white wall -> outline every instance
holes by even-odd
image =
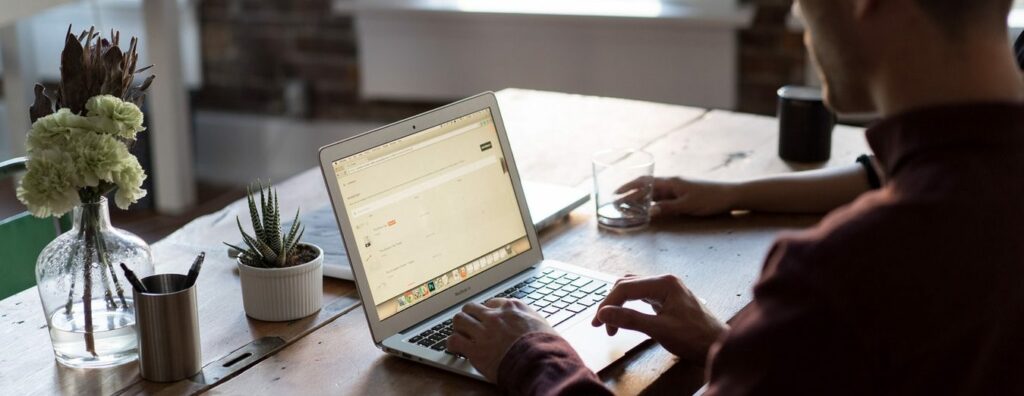
[[[735,1],[687,0],[669,1],[645,0],[528,0],[508,3],[500,0],[335,0],[335,11],[354,14],[360,50],[361,92],[366,99],[448,101],[483,91],[514,87],[618,97],[714,108],[734,109],[737,103],[738,55],[737,31],[751,23],[751,7],[735,8]]]

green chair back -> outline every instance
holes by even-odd
[[[36,260],[42,249],[58,235],[62,229],[70,229],[70,216],[65,216],[59,220],[50,218],[42,219],[31,216],[27,211],[5,219],[0,219],[0,299],[3,299],[36,285],[35,268]],[[18,158],[0,163],[0,181],[25,170],[25,158]]]

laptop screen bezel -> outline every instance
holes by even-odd
[[[519,174],[495,95],[490,91],[451,104],[362,134],[321,148],[320,153],[320,165],[357,286],[374,342],[380,344],[383,340],[411,327],[515,275],[543,260],[540,244],[528,209]],[[495,267],[480,273],[417,304],[384,319],[380,318],[370,293],[364,291],[370,290],[364,265],[358,251],[353,230],[350,223],[333,165],[336,161],[485,109],[490,110],[502,152],[506,160],[511,181],[530,246],[529,250],[511,258]],[[462,264],[453,262],[453,269]]]

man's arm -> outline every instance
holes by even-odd
[[[679,216],[707,216],[723,214],[735,210],[746,210],[758,212],[787,213],[825,213],[850,202],[871,188],[865,167],[859,163],[846,166],[785,174],[738,182],[722,182],[677,178],[658,178],[654,180],[654,204],[651,214],[662,217]],[[636,187],[631,183],[619,190],[624,192]]]
[[[504,393],[538,395],[607,395],[611,394],[586,366],[570,345],[555,332],[542,317],[519,300],[497,298],[487,301],[484,305],[472,303],[465,305],[462,311],[454,316],[453,323],[455,332],[448,341],[448,350],[467,357],[474,367],[492,382],[496,382]]]
[[[758,212],[789,213],[825,213],[854,200],[870,188],[864,167],[860,163],[847,166],[793,173],[743,182],[735,185],[736,198],[733,210],[748,210]]]
[[[546,333],[532,333],[519,338],[503,359],[498,372],[497,381],[499,388],[512,395],[608,395],[612,394],[600,381],[596,375],[588,369],[570,345],[562,338],[557,335]]]
[[[505,391],[514,394],[565,395],[591,395],[610,394],[596,376],[588,370],[574,350],[534,311],[520,301],[497,298],[481,304],[468,304],[453,319],[455,332],[447,343],[449,351],[466,356],[479,371]],[[675,355],[702,364],[706,361],[708,350],[726,327],[716,319],[676,276],[666,275],[654,277],[628,276],[618,281],[601,304],[592,325],[605,327],[611,337],[621,328],[639,331],[650,336]],[[624,302],[640,300],[652,305],[656,314],[650,315],[623,307]]]
[[[848,320],[853,314],[831,308],[824,281],[802,260],[811,260],[803,252],[784,241],[777,244],[769,256],[761,279],[754,291],[754,300],[731,324],[731,329],[711,348],[708,392],[704,395],[731,395],[822,394],[838,395],[875,393],[863,387],[872,382],[864,375],[876,362],[866,361],[863,355],[855,352],[865,348],[852,329],[859,325]]]

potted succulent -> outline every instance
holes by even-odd
[[[244,308],[247,315],[252,318],[267,321],[288,321],[308,316],[320,310],[322,303],[322,276],[323,250],[317,246],[300,242],[305,229],[300,223],[298,210],[289,231],[285,234],[281,228],[277,191],[260,183],[256,186],[250,186],[247,190],[249,210],[254,235],[248,234],[243,228],[240,219],[236,220],[246,248],[224,243],[239,251],[237,259],[241,283]],[[257,207],[253,187],[259,187],[259,210]]]

